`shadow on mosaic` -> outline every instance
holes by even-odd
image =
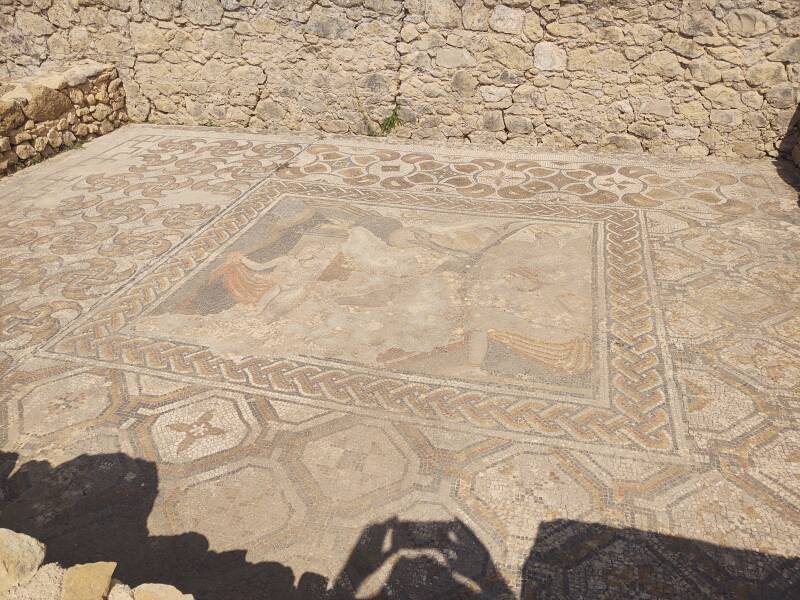
[[[779,160],[775,162],[777,172],[781,178],[798,192],[798,203],[800,206],[800,166],[793,164],[790,158],[793,150],[800,142],[800,106],[798,106],[789,122],[787,130],[778,147],[780,154],[788,158],[785,160]]]
[[[47,561],[66,565],[105,560],[117,561],[116,578],[133,585],[149,580],[172,584],[202,600],[242,599],[333,600],[361,598],[406,599],[517,598],[517,592],[504,580],[479,538],[460,520],[423,522],[393,519],[367,525],[333,582],[316,573],[294,574],[290,568],[276,562],[249,563],[244,550],[217,552],[210,550],[207,538],[196,531],[174,536],[150,536],[146,522],[158,492],[158,474],[155,464],[121,454],[82,455],[57,467],[37,460],[17,465],[17,454],[0,453],[0,525],[34,536],[47,544]],[[520,600],[549,599],[800,598],[800,560],[723,547],[694,540],[576,521],[555,520],[540,523],[534,544],[522,570]]]

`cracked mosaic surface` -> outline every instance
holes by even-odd
[[[462,572],[500,597],[509,590],[533,599],[545,584],[554,599],[574,590],[630,585],[631,577],[656,598],[666,583],[619,554],[646,556],[656,547],[632,532],[660,534],[659,557],[678,551],[680,538],[778,557],[796,557],[800,535],[800,230],[796,194],[767,164],[673,163],[617,157],[499,154],[466,147],[420,147],[370,140],[281,138],[216,130],[131,126],[0,182],[4,202],[0,209],[0,348],[2,449],[56,466],[86,454],[121,452],[156,465],[159,490],[147,522],[151,536],[203,535],[213,551],[246,550],[248,562],[270,561],[335,580],[364,529],[390,519],[419,523],[459,523],[468,530],[444,528],[448,540],[476,541],[487,554]],[[693,590],[714,598],[731,560],[702,549],[704,560],[675,570],[676,594]],[[797,585],[800,567],[786,561],[747,577]],[[600,562],[583,562],[591,536],[607,539]],[[575,559],[575,569],[554,580],[560,551]]]

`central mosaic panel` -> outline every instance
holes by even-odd
[[[636,210],[383,190],[275,179],[249,194],[134,282],[122,288],[53,341],[45,351],[82,361],[171,376],[288,401],[452,428],[478,428],[499,435],[672,452],[682,443],[659,320],[660,311],[648,285],[647,233]]]
[[[602,297],[599,281],[603,271],[597,247],[602,233],[598,223],[469,214],[357,204],[290,196],[279,201],[178,288],[134,323],[136,334],[200,344],[221,355],[295,357],[368,369],[389,371],[537,394],[573,401],[605,404]]]

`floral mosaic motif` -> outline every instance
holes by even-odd
[[[111,385],[101,376],[90,374],[82,374],[64,379],[56,379],[36,387],[20,400],[22,417],[22,431],[35,435],[44,435],[94,419],[101,415],[111,404],[109,389]]]
[[[178,432],[183,433],[185,436],[178,445],[176,451],[178,455],[191,448],[194,443],[206,437],[223,435],[226,433],[225,429],[212,425],[211,421],[214,417],[214,411],[207,411],[201,415],[194,421],[190,423],[172,423],[167,426],[172,430]]]
[[[752,193],[769,185],[762,176],[712,170],[696,170],[689,173],[666,164],[659,167],[593,162],[589,158],[543,157],[508,158],[508,154],[498,154],[496,158],[448,150],[446,155],[392,148],[319,143],[310,145],[302,156],[291,165],[278,169],[277,177],[361,187],[373,186],[392,191],[418,191],[455,193],[474,198],[524,199],[537,196],[602,205],[616,205],[640,208],[671,208],[691,211],[735,215],[753,213],[757,208],[752,202]],[[791,209],[790,202],[773,201],[760,204],[757,209],[781,212]]]
[[[177,407],[168,409],[154,421],[150,429],[150,434],[161,459],[166,462],[182,463],[196,460],[231,449],[244,442],[253,426],[253,418],[246,403],[237,396],[205,394],[182,403]]]

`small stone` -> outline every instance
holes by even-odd
[[[482,0],[467,0],[464,4],[462,8],[463,25],[465,29],[476,31],[484,31],[488,30],[488,23],[490,12],[484,5]]]
[[[699,129],[694,127],[682,126],[675,126],[669,125],[665,128],[669,138],[677,140],[696,140],[699,136]]]
[[[778,25],[773,18],[754,8],[746,8],[729,11],[723,19],[732,33],[749,37],[762,35],[770,31]]]
[[[769,55],[770,60],[791,63],[796,63],[800,62],[800,38],[796,38],[785,43],[779,47],[777,51]]]
[[[117,564],[113,562],[99,562],[76,565],[69,568],[64,575],[62,600],[102,600],[106,598],[111,584],[111,578]]]
[[[731,127],[741,124],[742,120],[742,116],[741,111],[733,109],[728,109],[724,110],[710,110],[710,121],[715,124]]]
[[[503,42],[496,41],[489,39],[490,46],[489,53],[492,58],[507,68],[516,71],[522,71],[530,68],[531,58],[530,54],[512,44]]]
[[[756,87],[760,87],[768,85],[773,85],[787,80],[786,70],[783,64],[777,62],[763,61],[752,65],[745,73],[745,79],[749,85]]]
[[[457,72],[453,77],[451,84],[454,91],[462,95],[471,95],[476,89],[478,81],[469,71],[462,70]]]
[[[504,119],[506,128],[510,133],[527,134],[534,130],[531,119],[527,117],[516,115],[506,115]]]
[[[19,127],[25,123],[25,115],[19,103],[11,101],[0,101],[0,131],[6,132]]]
[[[755,146],[753,142],[737,142],[731,145],[732,150],[738,155],[748,158],[759,158],[764,156],[764,152]]]
[[[484,129],[491,131],[503,131],[505,128],[502,111],[496,110],[491,110],[484,113],[483,122]]]
[[[631,26],[630,30],[633,36],[635,43],[642,46],[647,46],[661,39],[663,33],[658,29],[650,25],[642,23],[636,23]]]
[[[0,152],[4,152],[10,149],[10,139],[7,137],[0,136]]]
[[[107,134],[114,130],[114,124],[109,120],[103,120],[99,126],[99,132],[103,135]]]
[[[436,64],[445,68],[456,68],[468,66],[473,66],[477,63],[472,56],[466,49],[460,48],[449,48],[438,48],[436,55]]]
[[[401,28],[400,35],[401,39],[405,42],[408,43],[418,38],[419,36],[419,32],[414,24],[406,24]]]
[[[742,105],[740,93],[733,89],[723,84],[715,84],[701,91],[704,96],[710,100],[715,108],[724,109],[740,108]]]
[[[638,111],[645,114],[654,114],[659,116],[668,117],[673,114],[672,104],[669,99],[662,99],[646,98],[642,100]]]
[[[537,41],[542,39],[544,33],[539,16],[534,12],[530,12],[526,14],[523,26],[523,31],[530,41]]]
[[[36,153],[34,148],[31,144],[23,143],[16,146],[15,151],[17,156],[22,160],[26,160],[32,158]]]
[[[195,25],[215,25],[221,22],[224,11],[221,3],[217,0],[182,0],[181,15]]]
[[[27,104],[23,107],[23,111],[27,117],[35,121],[47,121],[56,119],[70,110],[73,106],[68,96],[60,92],[47,87],[36,85],[25,86],[31,94],[31,98]]]
[[[512,34],[519,34],[522,30],[524,19],[524,11],[503,5],[496,5],[489,19],[489,24],[492,30],[503,33]]]
[[[108,65],[90,60],[86,60],[74,65],[64,72],[63,76],[68,86],[73,87],[86,83],[90,79],[95,77],[104,71],[112,68]]]
[[[641,142],[636,137],[626,134],[610,134],[605,136],[601,142],[601,145],[628,152],[637,152],[642,150]]]
[[[453,28],[457,28],[461,26],[461,12],[452,0],[425,0],[424,16],[427,23],[432,27]]]
[[[733,65],[740,65],[745,61],[741,51],[737,48],[732,46],[721,46],[719,47],[713,47],[708,49],[710,54],[715,58],[732,64]]]
[[[52,34],[55,28],[47,19],[29,10],[19,10],[16,15],[15,21],[15,25],[20,32],[25,32],[29,35],[34,36],[40,36]]]
[[[716,20],[710,10],[703,9],[697,6],[691,6],[687,11],[682,13],[679,19],[679,26],[680,32],[687,36],[694,37],[701,35],[713,35],[716,31]]]
[[[579,23],[569,23],[553,22],[546,25],[546,30],[551,34],[557,37],[580,38],[587,37],[589,32],[588,28],[584,25]]]
[[[669,48],[680,55],[689,58],[698,58],[704,54],[704,51],[702,47],[691,39],[685,38],[673,33],[668,33],[663,38],[663,43]]]
[[[134,600],[133,590],[128,586],[113,579],[111,589],[106,600]]]
[[[690,63],[689,68],[692,78],[696,81],[709,84],[718,83],[722,78],[722,74],[714,65],[711,61],[706,58],[701,58]]]
[[[796,106],[797,102],[794,87],[788,83],[784,83],[771,87],[766,94],[766,99],[768,103],[776,108],[788,108]]]
[[[193,600],[193,596],[188,594],[184,594],[172,586],[161,584],[142,584],[133,589],[133,594],[134,600]]]
[[[318,5],[312,9],[310,18],[306,24],[306,29],[317,36],[333,40],[351,40],[355,38],[355,30],[351,21],[347,18],[343,12],[335,11],[332,9],[326,9]]]
[[[760,109],[763,105],[764,99],[762,95],[758,92],[753,90],[749,90],[741,93],[742,101],[748,107],[756,109]],[[766,126],[766,122],[758,126],[761,127]]]
[[[637,122],[632,124],[628,128],[629,132],[640,138],[649,139],[654,139],[662,135],[662,128],[647,123]]]
[[[176,0],[142,0],[141,5],[145,13],[157,19],[163,20],[167,20],[171,18],[175,9],[177,4]]]
[[[598,51],[596,49],[582,48],[571,49],[569,55],[568,64],[569,70],[582,70],[590,73],[596,71],[611,71],[626,72],[630,70],[630,62],[622,53],[614,49],[609,48]]]
[[[61,146],[63,142],[63,138],[61,134],[57,128],[52,128],[48,131],[46,139],[48,144],[53,148],[57,148]]]
[[[673,53],[666,51],[659,51],[653,53],[641,63],[639,70],[647,74],[656,75],[667,78],[674,78],[682,76],[683,72],[683,68]]]
[[[285,108],[279,103],[275,101],[267,99],[262,99],[257,105],[255,111],[257,116],[266,121],[277,121],[281,119],[285,116],[286,112]]]
[[[107,118],[111,114],[112,110],[108,105],[102,104],[97,104],[92,114],[95,120],[101,121]]]
[[[510,105],[511,91],[507,88],[497,86],[493,86],[482,86],[480,92],[485,102],[490,103],[496,103],[508,100],[508,104]]]
[[[32,537],[6,529],[0,529],[0,594],[18,585],[23,585],[32,579],[44,559],[45,551],[45,546]],[[30,145],[24,144],[16,148],[16,153],[19,158],[25,160],[32,157],[35,153]]]
[[[562,71],[566,68],[567,57],[566,52],[556,44],[552,42],[544,41],[538,43],[534,49],[534,66],[538,69],[546,71]]]
[[[39,137],[34,140],[34,150],[38,153],[42,153],[48,145],[48,140],[44,137]]]

